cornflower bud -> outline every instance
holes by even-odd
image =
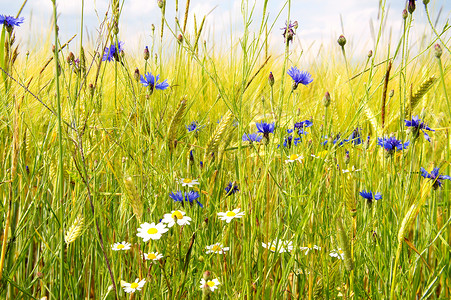
[[[402,12],[402,18],[405,20],[407,18],[408,14],[407,10],[405,8]]]
[[[438,58],[440,58],[443,52],[439,44],[438,43],[434,45],[435,55]]]
[[[134,78],[136,82],[138,82],[140,78],[140,73],[138,68],[136,68],[134,72]]]
[[[415,10],[416,8],[415,1],[417,0],[409,0],[408,5],[408,10],[411,15]]]
[[[144,54],[143,57],[144,55],[144,60],[148,61],[147,60],[149,59],[150,55],[148,48],[148,46],[146,46],[144,50]]]
[[[275,80],[273,75],[271,71],[268,78],[268,83],[270,86],[271,88],[274,84]]]
[[[369,50],[368,54],[368,58],[371,58],[373,54],[372,50]]]
[[[180,33],[177,38],[177,39],[180,45],[181,44],[183,43],[183,37]]]
[[[340,35],[337,41],[340,46],[343,47],[345,46],[346,42],[346,37],[345,39],[344,35]]]
[[[330,104],[331,99],[330,96],[329,92],[327,91],[325,94],[325,95],[323,99],[323,105],[327,108]]]
[[[163,8],[165,5],[165,0],[158,0],[157,4],[158,2],[158,6],[160,9],[164,9]]]

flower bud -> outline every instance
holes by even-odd
[[[327,91],[325,94],[325,95],[323,99],[323,105],[327,108],[330,104],[331,99],[330,96],[329,92]]]
[[[368,54],[368,58],[371,58],[373,54],[372,50],[369,50]]]
[[[158,2],[158,6],[160,9],[164,9],[163,8],[165,5],[165,0],[158,0],[157,4]]]
[[[392,89],[389,93],[389,98],[392,98],[394,95],[394,89]]]
[[[89,89],[91,97],[94,95],[95,87],[91,82],[88,87],[89,87]]]
[[[275,80],[273,75],[271,71],[268,78],[268,83],[270,86],[271,88],[274,84]]]
[[[344,35],[340,35],[340,36],[337,41],[340,46],[343,47],[345,46],[346,42],[346,37],[345,39]]]
[[[204,280],[208,281],[209,280],[211,276],[211,272],[207,270],[207,271],[204,272],[203,275]]]
[[[183,43],[183,37],[180,33],[177,38],[177,39],[180,45],[181,44]]]
[[[411,15],[415,10],[416,8],[415,1],[417,0],[409,0],[408,5],[408,10]]]
[[[443,52],[439,44],[437,44],[439,43],[435,44],[434,48],[435,52],[435,56],[438,58],[440,58]]]
[[[151,30],[153,34],[155,30],[155,25],[153,24],[151,24]]]
[[[136,82],[138,82],[140,78],[140,73],[138,68],[136,68],[134,72],[134,78]]]
[[[297,29],[298,27],[298,22],[296,21],[294,21],[293,24],[292,23],[294,29]]]
[[[147,45],[144,50],[144,54],[143,57],[144,55],[144,60],[148,61],[147,60],[149,59],[150,55],[149,50]]]
[[[402,12],[402,18],[405,20],[407,18],[408,14],[407,10],[405,8]]]
[[[345,154],[344,162],[347,166],[348,163],[349,165],[350,159],[349,151],[346,151],[346,156]]]
[[[423,4],[426,6],[429,4],[430,0],[423,0]]]

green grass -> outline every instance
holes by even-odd
[[[406,28],[394,50],[378,41],[371,55],[348,53],[347,46],[322,49],[314,61],[306,62],[304,57],[291,54],[295,43],[288,44],[285,53],[277,53],[268,48],[267,34],[291,14],[289,0],[275,25],[255,18],[251,7],[243,9],[244,35],[223,55],[198,38],[204,28],[198,18],[197,32],[183,32],[183,19],[178,27],[163,19],[164,31],[151,32],[155,39],[174,47],[174,53],[165,53],[159,43],[150,45],[151,54],[149,60],[124,54],[111,62],[101,61],[103,48],[123,39],[113,25],[100,28],[101,44],[90,45],[82,40],[75,57],[84,57],[76,69],[65,60],[69,52],[61,40],[57,56],[47,49],[12,59],[12,36],[3,29],[2,39],[9,42],[0,51],[3,79],[0,83],[1,113],[0,131],[2,255],[0,298],[97,299],[131,298],[121,286],[121,281],[132,282],[137,278],[147,280],[142,290],[134,294],[135,299],[195,299],[199,298],[264,299],[334,299],[338,297],[360,299],[449,299],[451,292],[451,203],[450,182],[444,179],[442,188],[432,189],[433,182],[420,177],[420,168],[440,167],[441,174],[450,175],[449,46],[449,25],[418,42],[412,41]],[[192,220],[190,225],[172,227],[159,239],[146,242],[136,235],[141,224],[157,222],[173,210],[183,210]],[[136,66],[143,73],[150,71],[169,81],[169,89],[150,91],[133,78]],[[416,140],[403,124],[410,110],[410,116],[420,115],[433,130],[430,143],[420,134]],[[292,80],[285,72],[302,61],[315,81],[292,92]],[[242,134],[257,132],[255,122],[275,122],[275,132],[260,143],[241,142]],[[392,135],[411,144],[405,149],[388,157],[377,143],[377,138]],[[284,140],[295,123],[307,119],[313,122],[298,145],[283,147]],[[177,191],[197,190],[203,207],[175,202],[168,195]],[[275,254],[261,246],[275,239],[292,241],[293,251]],[[359,145],[333,143],[327,136],[347,138],[357,126],[365,142]],[[207,270],[222,283],[211,294],[200,288],[200,281]],[[217,213],[235,209],[245,211],[245,216],[227,223],[218,218]],[[206,254],[205,247],[219,242],[231,249],[225,254]],[[370,204],[358,194],[363,190],[380,192],[383,198]],[[157,251],[165,256],[157,264],[142,260],[142,253]],[[199,179],[200,185],[191,189],[181,187],[180,178]],[[133,244],[129,251],[111,251],[111,245],[124,241]],[[239,186],[239,192],[227,196],[224,189],[230,181]],[[196,119],[202,127],[198,132],[188,132],[185,126]],[[122,3],[112,2],[112,18],[119,19]],[[329,252],[340,247],[344,252],[344,260],[331,257]],[[303,162],[284,163],[291,154],[303,155]],[[411,14],[398,21],[408,29],[411,25]],[[321,247],[306,254],[300,248],[310,244]],[[331,94],[330,106],[322,105],[326,90]],[[382,100],[386,93],[385,121],[382,125]],[[439,42],[444,52],[438,59],[434,45]],[[275,86],[268,85],[269,71],[275,75]],[[249,26],[251,20],[260,22],[255,33]],[[382,3],[380,23],[387,17]],[[60,64],[60,76],[56,75],[56,57]],[[393,66],[385,82],[389,60]],[[183,42],[176,41],[179,34],[183,35]],[[381,24],[378,36],[385,30]],[[425,8],[417,2],[417,10]]]

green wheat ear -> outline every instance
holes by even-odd
[[[141,198],[131,177],[127,177],[124,179],[124,183],[126,191],[127,197],[129,200],[129,202],[132,207],[133,212],[140,223],[143,212],[143,203]]]
[[[224,138],[225,138],[228,131],[227,128],[231,125],[233,117],[232,111],[228,111],[223,117],[218,125],[216,129],[210,138],[208,143],[207,144],[204,156],[204,162],[206,162],[212,160],[216,154],[216,152],[217,152],[221,142],[223,142]]]
[[[342,219],[341,218],[337,218],[336,224],[337,228],[337,231],[338,243],[343,252],[344,260],[345,267],[347,271],[351,271],[354,267],[350,249],[350,244],[348,240],[348,236],[343,227]]]
[[[84,225],[84,219],[80,214],[74,221],[72,225],[66,233],[64,238],[67,245],[73,242],[81,235]]]
[[[408,105],[405,110],[405,116],[409,118],[410,118],[412,112],[419,103],[424,95],[426,94],[435,82],[436,81],[436,77],[435,76],[431,76],[420,85],[419,89],[417,89],[415,93],[410,96],[410,100]]]
[[[185,111],[187,104],[187,100],[186,99],[182,99],[179,104],[173,116],[166,136],[169,149],[172,152],[175,148],[175,146],[176,138],[180,130],[180,125],[182,121]]]

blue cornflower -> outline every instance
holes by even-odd
[[[378,138],[378,142],[377,144],[384,148],[387,152],[387,153],[391,155],[392,154],[397,150],[401,150],[406,149],[409,144],[409,141],[402,143],[399,139],[398,141],[395,137],[392,137],[388,138]]]
[[[16,18],[12,16],[0,15],[0,24],[2,24],[6,27],[11,29],[15,26],[20,26],[24,21],[24,17],[22,17]]]
[[[242,137],[242,141],[248,141],[250,143],[255,142],[259,142],[264,138],[256,133],[252,133],[250,134],[244,134]]]
[[[361,138],[360,131],[360,130],[361,129],[357,128],[352,132],[351,136],[345,141],[353,143],[355,146],[361,144],[363,142]]]
[[[280,29],[283,30],[283,36],[286,42],[292,41],[293,37],[295,34],[295,33],[293,29],[297,29],[298,25],[298,22],[296,21],[292,23],[290,22],[292,21],[284,23],[287,25],[284,27]]]
[[[158,83],[159,77],[159,75],[158,74],[155,78],[150,72],[146,74],[144,75],[146,76],[141,75],[140,81],[143,85],[145,87],[149,87],[151,93],[153,93],[154,89],[164,90],[168,88],[169,87],[169,83],[168,85],[167,80],[165,80],[162,82]]]
[[[256,123],[256,126],[258,130],[258,132],[263,133],[263,137],[268,141],[269,141],[269,133],[274,133],[275,125],[275,123],[267,123],[263,121],[260,123]]]
[[[301,72],[297,67],[293,67],[286,73],[289,75],[290,75],[294,82],[293,85],[293,90],[295,90],[300,83],[304,85],[307,85],[313,81],[309,72],[303,71]]]
[[[382,199],[382,197],[380,193],[376,193],[373,199],[373,193],[370,191],[368,191],[368,192],[364,190],[359,193],[363,198],[367,199],[368,204],[371,204],[373,200],[378,200]]]
[[[171,192],[169,195],[169,197],[173,199],[176,202],[181,202],[183,206],[184,202],[184,201],[188,202],[192,205],[194,200],[196,200],[197,204],[202,208],[203,208],[203,205],[197,200],[196,199],[200,197],[198,193],[193,191],[191,191],[184,193],[182,191],[178,191],[175,193]]]
[[[188,125],[185,126],[189,132],[195,131],[196,132],[200,130],[203,126],[199,126],[197,121],[194,121],[192,122]]]
[[[105,49],[105,51],[103,56],[102,61],[111,61],[114,59],[119,60],[119,54],[122,50],[123,52],[123,42],[119,42],[117,45],[113,44],[108,48],[107,46]]]
[[[330,140],[331,140],[333,144],[336,144],[338,141],[338,146],[342,146],[344,143],[348,141],[346,140],[341,139],[341,134],[337,134],[334,139],[332,136],[329,138],[328,136],[324,136],[325,140],[326,141],[322,142],[322,145],[326,145],[329,141]]]
[[[190,191],[185,193],[185,201],[189,202],[192,206],[193,205],[193,201],[196,200],[197,204],[202,208],[203,208],[203,205],[197,200],[196,199],[200,197],[200,196],[197,192],[193,191]]]
[[[430,142],[431,141],[429,136],[424,130],[432,131],[436,131],[425,125],[423,121],[422,123],[418,116],[416,116],[411,119],[413,120],[405,120],[405,126],[407,127],[411,127],[413,136],[415,139],[418,138],[421,129],[422,133],[423,131],[424,137],[424,138]]]
[[[437,188],[442,186],[442,182],[439,180],[451,180],[451,176],[445,175],[439,175],[439,168],[435,168],[429,173],[423,168],[421,166],[420,172],[421,170],[421,176],[425,177],[423,178],[428,178],[433,180],[434,181],[433,186],[434,189],[438,189]]]
[[[296,147],[301,141],[301,139],[299,138],[294,138],[290,135],[291,136],[287,136],[284,140],[283,145],[285,147],[291,148],[291,147],[293,143]],[[280,146],[279,144],[278,148]]]
[[[229,184],[225,187],[226,195],[229,196],[233,194],[234,194],[239,191],[238,185],[235,184],[231,182],[229,182]]]

